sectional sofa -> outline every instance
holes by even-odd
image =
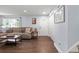
[[[5,35],[11,35],[9,36],[14,35],[21,35],[21,37],[19,38],[24,39],[30,39],[34,37],[36,37],[37,39],[38,33],[38,32],[36,28],[35,27],[35,31],[32,27],[14,27],[6,29],[6,31],[4,32],[0,32],[0,36]]]

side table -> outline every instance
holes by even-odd
[[[38,32],[34,31],[33,33],[32,31],[32,38],[37,39],[38,37]]]

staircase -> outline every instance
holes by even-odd
[[[79,53],[79,45],[78,45],[74,47],[68,52],[71,53]]]

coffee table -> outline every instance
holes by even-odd
[[[19,37],[21,36],[19,35],[12,35],[14,36],[10,35],[12,36],[8,35],[7,37],[7,41],[10,42],[16,43],[15,44],[15,46],[17,42],[20,41]]]
[[[0,41],[4,42],[8,41],[6,40],[7,38],[7,36],[0,36]]]
[[[5,43],[6,45],[7,40],[7,36],[3,35],[4,36],[0,36],[0,46],[4,45]]]

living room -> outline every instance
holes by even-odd
[[[79,0],[0,0],[0,58],[5,59],[79,59],[79,53],[78,55],[79,49]]]
[[[8,53],[13,52],[57,52],[57,50],[54,45],[53,41],[49,36],[49,15],[53,8],[54,9],[58,7],[55,5],[45,5],[47,6],[43,5],[14,5],[16,6],[12,5],[1,5],[0,8],[1,8],[0,11],[1,15],[0,13],[0,42],[1,40],[0,46],[1,44],[0,52],[10,52]]]
[[[78,18],[79,13],[78,8],[79,10],[79,6],[71,5],[0,5],[0,42],[1,40],[0,44],[1,48],[0,47],[0,52],[39,52],[37,53],[42,52],[40,53],[45,52],[53,52],[51,53],[56,52],[54,53],[61,52],[78,52],[78,48],[79,42],[78,38],[79,38],[78,34],[79,30],[78,31],[79,26],[78,28],[79,16]],[[75,17],[75,21],[74,19]]]

